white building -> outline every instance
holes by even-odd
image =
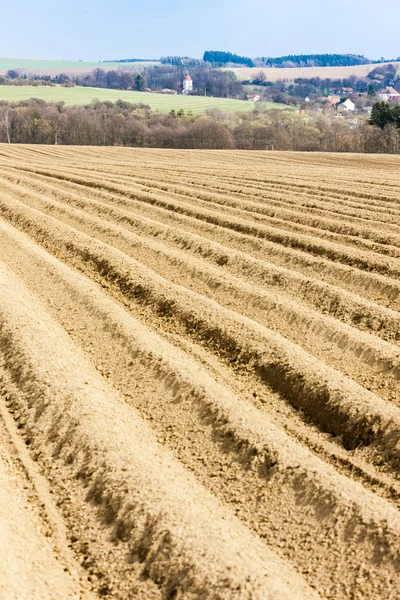
[[[246,96],[247,100],[254,102],[260,102],[261,98],[262,97],[258,94],[250,94]]]
[[[193,82],[189,74],[187,74],[183,82],[183,94],[188,94],[193,91]]]
[[[337,108],[338,112],[353,112],[355,109],[355,105],[350,99],[346,99],[346,100],[339,104]]]

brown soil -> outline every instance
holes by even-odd
[[[400,598],[400,224],[399,157],[312,154],[176,151],[90,148],[0,147],[0,478],[0,527],[7,544],[0,568],[0,598],[318,598],[350,600]]]

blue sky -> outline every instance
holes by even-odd
[[[363,54],[371,58],[397,58],[400,54],[398,27],[400,20],[400,0],[388,0],[381,4],[371,0],[306,0],[300,1],[288,0],[284,2],[263,0],[206,0],[191,2],[148,0],[137,1],[117,0],[71,0],[64,2],[53,0],[23,0],[11,2],[6,0],[6,6],[1,6],[2,32],[0,38],[0,56],[85,60],[112,59],[132,57],[157,58],[163,55],[185,55],[201,57],[205,49],[227,50],[250,56],[277,56],[281,55],[332,52],[344,53],[349,52]]]

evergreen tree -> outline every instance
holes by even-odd
[[[378,127],[382,129],[389,123],[393,122],[393,116],[392,111],[388,103],[383,101],[381,102],[376,102],[373,106],[369,123]]]
[[[397,126],[396,127],[400,129],[400,105],[398,104],[391,110],[393,123]]]
[[[145,77],[140,74],[138,74],[135,78],[135,86],[138,92],[139,91],[143,91],[147,86],[147,82]]]

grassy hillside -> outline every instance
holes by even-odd
[[[254,103],[240,100],[198,96],[173,96],[154,93],[115,90],[84,87],[66,88],[57,86],[53,87],[35,86],[0,86],[0,100],[17,101],[33,98],[39,98],[49,102],[63,101],[68,105],[82,105],[89,104],[92,100],[97,99],[104,101],[108,100],[114,102],[119,99],[134,103],[141,102],[147,104],[153,109],[169,111],[173,109],[178,109],[190,110],[194,113],[200,113],[209,108],[217,108],[225,112],[249,111],[254,108]],[[287,108],[284,104],[266,103],[271,108]]]
[[[23,58],[10,58],[0,57],[0,74],[4,74],[8,69],[23,69],[29,72],[40,72],[44,74],[49,74],[54,75],[62,72],[67,73],[73,73],[77,74],[81,72],[86,72],[94,69],[98,67],[107,70],[114,69],[123,66],[134,66],[138,68],[151,64],[160,64],[156,62],[148,62],[122,63],[112,62],[108,63],[100,62],[86,62],[80,61],[58,60],[33,59]]]
[[[385,64],[394,64],[399,70],[400,66],[400,62],[373,64],[339,67],[309,67],[287,68],[262,68],[258,67],[252,68],[241,68],[223,69],[233,71],[236,75],[238,79],[242,81],[254,78],[262,70],[269,81],[276,81],[279,79],[283,79],[291,81],[297,78],[305,78],[309,79],[315,77],[336,79],[338,78],[342,79],[354,75],[361,77],[367,76],[372,70],[378,66],[382,66]]]

